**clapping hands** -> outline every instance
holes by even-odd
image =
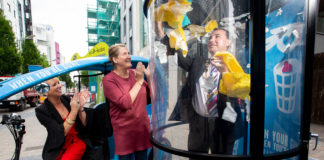
[[[79,97],[80,95],[80,105],[83,107],[85,103],[86,103],[89,98],[89,91],[90,90],[86,89],[82,91],[81,90]]]
[[[136,68],[135,73],[136,77],[136,81],[143,82],[144,80],[144,73],[146,77],[149,77],[150,75],[149,71],[149,67],[145,68],[145,66],[140,62],[138,62]]]
[[[75,93],[71,99],[71,100],[70,104],[72,108],[76,110],[81,111],[83,110],[83,107],[87,101],[89,97],[89,91],[90,90],[86,89],[80,92],[75,91]]]
[[[78,111],[80,108],[80,98],[79,97],[80,93],[76,92],[75,93],[73,96],[74,97],[71,97],[70,105],[71,107],[71,111]]]
[[[87,89],[84,90],[79,93],[80,104],[80,108],[79,111],[83,111],[83,108],[85,104],[89,98],[89,90]]]

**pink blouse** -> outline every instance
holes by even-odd
[[[122,78],[112,71],[104,77],[102,82],[103,84],[105,97],[109,99],[110,103],[110,113],[111,121],[113,128],[115,144],[115,154],[120,155],[124,155],[132,153],[138,151],[150,148],[152,145],[149,140],[150,134],[150,124],[146,109],[147,101],[147,84],[148,83],[144,82],[133,104],[131,98],[129,92],[135,84],[136,82],[135,74],[133,69],[130,69],[129,72],[130,73],[128,78]]]

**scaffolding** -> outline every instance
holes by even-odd
[[[89,50],[98,43],[100,42],[104,42],[108,44],[108,46],[110,46],[116,43],[120,43],[119,34],[119,15],[118,0],[97,0],[96,7],[88,6],[87,13],[88,22],[87,26],[88,32],[88,46]]]
[[[96,0],[96,5],[90,6],[88,4],[87,13],[87,19],[88,41],[88,50],[95,46],[98,42],[105,42],[109,46],[120,42],[119,25],[119,6],[118,4],[119,0]],[[105,99],[103,93],[102,87],[98,87],[103,77],[102,75],[98,76],[89,77],[89,89],[92,94],[96,95],[96,99],[97,103],[103,102]],[[92,75],[98,73],[95,71],[89,71],[89,75]]]

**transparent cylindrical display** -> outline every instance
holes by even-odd
[[[253,88],[250,88],[251,70],[251,29],[250,8],[248,0],[239,1],[229,0],[225,1],[219,0],[156,0],[149,3],[148,22],[149,51],[151,55],[150,63],[152,99],[152,139],[160,145],[173,151],[205,156],[214,154],[235,155],[249,155],[250,98],[249,94]],[[265,30],[266,38],[266,64],[265,105],[259,107],[265,107],[264,154],[280,152],[294,148],[300,144],[300,121],[302,100],[304,71],[303,67],[305,54],[304,47],[305,23],[305,0],[288,0],[274,1],[268,0],[266,4],[266,26]],[[155,148],[154,159],[186,159],[185,157],[177,156]]]

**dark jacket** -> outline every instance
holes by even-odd
[[[110,155],[108,141],[108,137],[112,136],[113,131],[112,126],[110,120],[109,109],[109,107],[110,109],[108,100],[106,103],[103,103],[99,105],[95,108],[85,108],[85,111],[87,115],[87,124],[86,128],[92,147],[88,146],[82,158],[82,160],[109,160]]]
[[[52,104],[46,98],[45,103],[35,109],[36,115],[40,123],[46,128],[48,135],[43,149],[42,158],[46,160],[56,159],[56,158],[59,154],[64,144],[65,139],[64,132],[64,128],[63,124],[64,122],[60,115]],[[88,146],[92,144],[90,142],[87,138],[86,130],[83,126],[81,120],[80,120],[77,115],[75,126],[76,130],[79,134],[79,138],[83,140]],[[70,102],[70,98],[66,96],[61,96],[60,98],[65,107],[67,108],[69,112],[71,111]],[[89,117],[86,118],[89,119]]]
[[[201,43],[194,43],[190,49],[189,53],[185,58],[181,53],[176,55],[178,55],[178,65],[183,69],[188,72],[188,76],[187,76],[185,84],[182,89],[179,96],[175,107],[169,118],[169,120],[183,121],[184,122],[190,123],[190,121],[195,119],[194,116],[200,116],[194,109],[192,102],[193,95],[196,91],[195,84],[199,79],[202,74],[206,68],[205,64],[208,58],[208,53],[204,48]],[[242,128],[243,130],[243,121],[241,115],[240,105],[242,105],[243,101],[241,101],[237,98],[229,97],[220,93],[219,92],[218,97],[217,105],[219,117],[222,117],[223,112],[226,106],[226,102],[230,102],[232,106],[237,114],[237,118],[234,124],[221,119],[219,120],[224,124],[225,128],[222,129],[225,131],[235,133],[234,137],[237,138],[243,135]]]
[[[95,145],[100,145],[102,140],[112,136],[113,132],[113,130],[110,119],[109,108],[110,110],[109,102],[110,101],[106,100],[106,103],[102,103],[95,108],[94,109],[90,108],[85,108],[85,110],[87,114],[88,117],[88,115],[92,118],[87,118],[87,125],[86,129],[87,129],[91,140],[94,146]]]

